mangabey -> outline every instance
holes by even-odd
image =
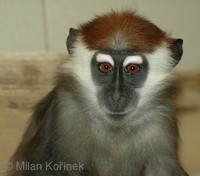
[[[54,88],[36,107],[29,125],[17,150],[11,160],[15,167],[7,174],[11,176],[72,176],[177,176],[187,176],[181,166],[178,157],[178,145],[179,135],[171,96],[174,83],[173,69],[182,57],[182,39],[174,39],[147,20],[129,11],[121,12],[113,12],[100,16],[84,24],[80,25],[78,29],[70,29],[67,41],[67,47],[70,57],[60,68],[56,78]],[[79,164],[83,165],[78,169],[65,169],[64,164]],[[39,163],[41,168],[29,168]],[[27,167],[23,167],[26,163]]]

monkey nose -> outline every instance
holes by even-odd
[[[108,100],[109,103],[112,111],[123,111],[126,103],[125,104],[125,99],[122,95],[118,94],[114,94],[114,95],[109,97]]]
[[[112,98],[114,103],[118,104],[119,100],[120,102],[121,97],[122,96],[117,93],[114,93],[114,94]]]

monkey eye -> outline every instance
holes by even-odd
[[[112,68],[111,64],[107,62],[102,62],[104,63],[100,63],[99,66],[99,70],[103,73],[110,73],[112,69]]]
[[[125,71],[126,72],[132,75],[133,75],[139,72],[141,69],[140,65],[134,64],[132,63],[130,64],[124,69]]]

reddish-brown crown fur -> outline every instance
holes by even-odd
[[[117,48],[118,49],[124,49],[148,53],[153,52],[155,48],[161,44],[161,42],[168,39],[165,32],[162,31],[156,26],[147,20],[139,16],[132,12],[127,11],[119,13],[114,12],[95,18],[94,20],[80,26],[79,30],[82,37],[85,43],[89,49],[96,50],[101,50]]]

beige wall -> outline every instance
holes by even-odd
[[[178,68],[200,68],[200,60],[198,57],[198,51],[200,40],[200,35],[196,36],[200,30],[200,23],[198,18],[200,17],[200,1],[198,0],[150,0],[72,0],[5,0],[0,0],[0,53],[27,52],[66,52],[65,42],[68,34],[68,29],[71,27],[76,27],[79,23],[84,22],[92,18],[96,14],[108,11],[110,9],[120,9],[124,8],[137,9],[142,14],[154,22],[163,29],[171,33],[174,38],[179,37],[184,39],[184,56]]]
[[[71,27],[77,27],[77,24],[84,22],[92,18],[96,14],[108,11],[110,9],[118,9],[130,7],[137,7],[138,2],[135,0],[0,0],[0,52],[38,52],[45,51],[62,52],[66,52],[66,48],[65,44],[68,33],[68,29]]]
[[[183,38],[184,42],[184,54],[182,59],[178,67],[179,69],[183,68],[187,69],[188,68],[200,68],[200,60],[198,52],[200,49],[200,0],[139,0],[139,9],[140,13],[146,16],[162,28],[162,29],[167,31],[172,34],[173,37],[177,38]]]

